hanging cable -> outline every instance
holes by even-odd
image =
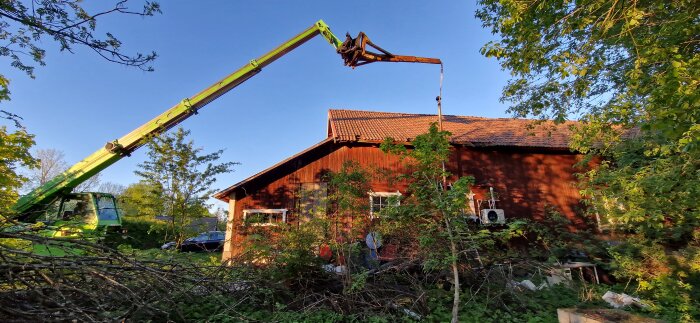
[[[444,64],[440,63],[440,71],[439,90],[439,94],[436,98],[438,110],[438,121],[439,131],[443,131],[442,119],[442,111],[441,106],[442,96],[443,76],[443,65]]]
[[[438,123],[439,131],[442,132],[443,130],[443,121],[441,101],[442,101],[442,93],[443,79],[444,71],[442,62],[440,62],[440,73],[439,90],[439,94],[436,98],[438,110]],[[442,189],[447,191],[447,187],[446,168],[444,160],[442,163],[442,169],[443,173],[442,180]]]

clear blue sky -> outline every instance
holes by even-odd
[[[23,116],[29,131],[36,134],[37,148],[54,148],[64,151],[68,162],[75,163],[110,141],[125,134],[184,98],[188,97],[305,29],[319,19],[324,19],[339,38],[348,31],[354,36],[360,31],[365,31],[375,43],[394,53],[441,58],[444,63],[443,112],[447,114],[506,117],[506,107],[499,102],[500,92],[508,77],[493,59],[485,58],[478,53],[482,45],[495,38],[474,17],[475,5],[469,1],[296,1],[200,1],[161,1],[163,14],[147,18],[110,16],[98,22],[99,31],[111,31],[123,42],[125,51],[157,52],[159,56],[154,64],[155,72],[146,72],[109,63],[87,49],[77,49],[76,54],[60,53],[48,38],[42,42],[48,51],[47,66],[37,68],[34,80],[11,68],[7,60],[3,60],[3,73],[11,79],[12,100],[3,107]],[[440,67],[433,65],[376,63],[353,70],[344,67],[339,55],[319,36],[269,66],[255,77],[207,106],[199,114],[183,122],[182,126],[191,130],[191,138],[206,151],[225,149],[223,160],[240,162],[233,173],[219,176],[216,188],[225,188],[323,139],[326,134],[327,109],[338,108],[417,113],[435,113]],[[103,180],[127,185],[139,180],[133,172],[146,155],[143,149],[103,171]]]

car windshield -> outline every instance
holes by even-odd
[[[192,241],[200,242],[208,240],[208,238],[207,234],[200,234],[199,236],[192,238],[191,237]]]

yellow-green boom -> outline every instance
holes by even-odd
[[[343,59],[346,65],[352,68],[374,62],[399,62],[441,64],[440,59],[409,56],[394,55],[372,43],[362,31],[355,39],[346,34],[345,42],[338,39],[323,21],[319,20],[315,24],[278,47],[242,67],[194,96],[187,98],[153,119],[122,137],[111,142],[48,182],[22,197],[13,207],[24,219],[31,218],[33,213],[42,211],[42,206],[52,202],[63,194],[67,194],[78,185],[122,158],[128,155],[146,143],[148,139],[161,134],[194,114],[205,105],[259,73],[263,68],[310,39],[320,34],[333,46]],[[366,46],[374,48],[377,52],[367,51]]]
[[[42,186],[35,189],[18,200],[13,209],[21,214],[31,217],[31,213],[40,206],[49,203],[63,193],[68,193],[78,185],[122,158],[129,155],[135,150],[146,143],[149,138],[156,136],[168,130],[194,114],[205,105],[259,73],[263,68],[320,33],[336,50],[342,45],[342,41],[335,36],[323,21],[319,20],[315,24],[278,47],[256,59],[195,95],[183,100],[163,113],[122,137],[109,143]]]

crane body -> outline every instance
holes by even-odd
[[[96,174],[147,143],[149,139],[159,135],[193,115],[197,114],[199,109],[259,73],[263,68],[316,36],[321,35],[343,58],[347,66],[354,67],[377,61],[441,64],[440,59],[394,55],[372,44],[363,32],[354,39],[346,34],[346,41],[341,41],[321,19],[313,25],[274,49],[255,59],[193,96],[184,99],[169,109],[125,135],[110,142],[64,172],[20,198],[13,208],[20,216],[20,220],[25,221],[39,220],[42,216],[49,220],[62,219],[78,214],[75,205],[88,205],[87,215],[82,215],[83,223],[92,223],[91,228],[120,225],[121,219],[114,197],[106,193],[70,193],[74,188]],[[365,45],[370,45],[382,53],[375,53],[366,50]]]

